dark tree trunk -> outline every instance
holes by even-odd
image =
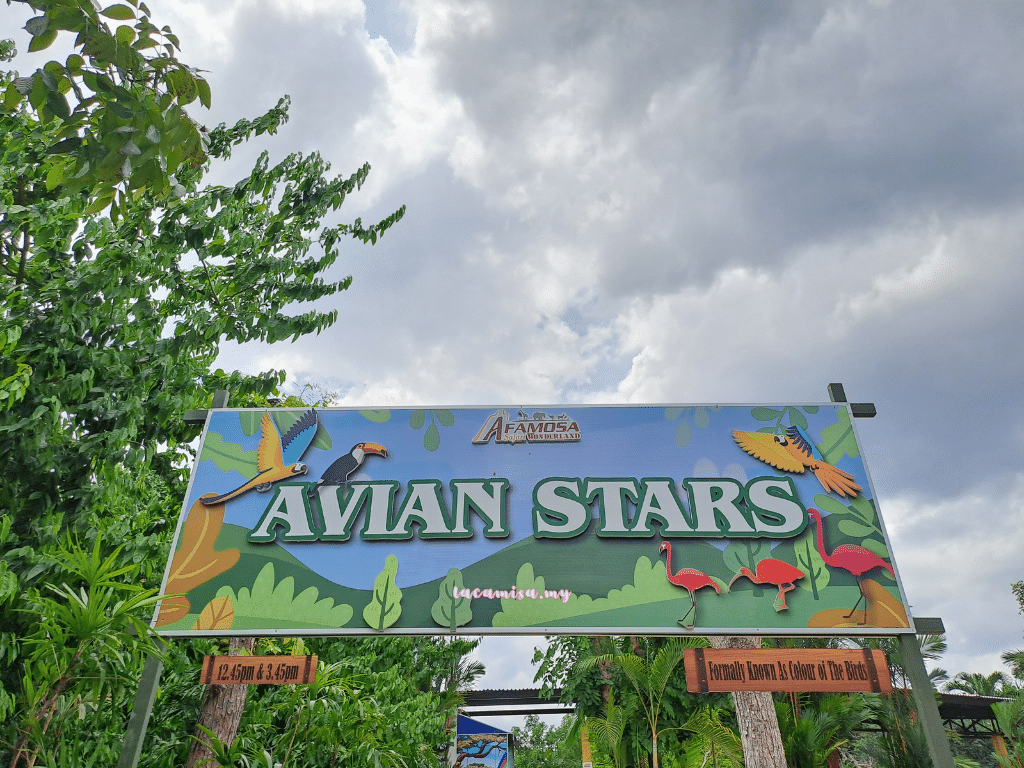
[[[246,700],[248,685],[209,685],[200,712],[198,724],[211,730],[220,742],[231,745],[235,739]],[[209,736],[197,727],[194,736],[194,740],[186,764],[186,768],[198,768],[213,764],[213,754],[209,747]],[[256,638],[232,638],[229,643],[229,655],[239,655],[239,650],[252,651]]]

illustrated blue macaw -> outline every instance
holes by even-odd
[[[313,439],[320,424],[315,409],[309,409],[282,437],[269,413],[265,412],[261,421],[261,437],[257,450],[257,464],[258,474],[239,488],[218,496],[205,496],[200,500],[208,506],[228,501],[252,489],[262,493],[268,491],[275,482],[305,474],[308,468],[300,460]]]
[[[811,469],[825,490],[843,496],[856,497],[862,489],[850,474],[826,462],[816,447],[800,427],[795,425],[787,428],[785,435],[760,432],[750,432],[732,431],[733,438],[742,449],[755,458],[779,470],[801,474],[807,469]]]

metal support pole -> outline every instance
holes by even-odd
[[[898,639],[903,666],[910,683],[934,768],[955,768],[948,739],[938,709],[933,688],[927,674],[916,636],[912,634],[900,634]],[[850,403],[851,412],[854,417],[872,417],[877,414],[874,405],[869,403]],[[828,384],[828,391],[831,402],[842,403],[847,402],[843,385],[839,383]],[[942,632],[941,620],[924,619],[919,630],[922,634]]]
[[[147,657],[127,727],[126,734],[117,768],[136,768],[138,763],[157,691],[162,668],[162,659],[152,655]]]
[[[935,768],[955,768],[949,742],[938,709],[933,688],[927,674],[916,636],[902,633],[898,638],[904,669],[910,681],[920,720],[925,734],[930,755]]]
[[[162,659],[152,655],[147,657],[129,718],[120,758],[116,768],[136,768],[138,763],[157,691],[162,670]],[[193,410],[186,412],[184,419],[189,424],[205,424],[208,412],[204,410]],[[228,404],[229,392],[225,390],[216,390],[212,400],[212,409],[226,408]],[[158,643],[163,644],[162,640],[158,639]]]

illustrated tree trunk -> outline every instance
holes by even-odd
[[[771,693],[755,691],[734,691],[733,695],[746,768],[786,768],[786,761],[780,731]],[[748,637],[709,637],[710,644],[717,649],[737,648],[754,649],[762,647],[759,639]]]
[[[210,729],[220,742],[229,745],[234,742],[247,696],[248,685],[209,685],[200,711],[198,725]],[[209,736],[197,727],[194,736],[194,740],[187,759],[186,768],[200,768],[214,764],[213,753],[209,747]],[[254,646],[255,638],[231,638],[229,642],[229,655],[239,655],[240,650],[251,652]]]

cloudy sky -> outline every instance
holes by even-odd
[[[947,670],[995,671],[1001,650],[1024,647],[1024,623],[1008,587],[1024,576],[1024,426],[1021,292],[1024,288],[1024,6],[1017,0],[933,0],[828,2],[439,0],[148,0],[158,24],[169,23],[182,40],[182,60],[208,71],[215,108],[196,117],[209,124],[255,115],[290,93],[292,119],[282,132],[215,170],[217,181],[242,178],[258,150],[320,152],[345,175],[369,160],[371,180],[344,208],[345,218],[379,219],[406,203],[407,217],[374,248],[353,243],[335,269],[356,281],[337,301],[341,320],[323,335],[291,344],[225,350],[223,365],[251,370],[284,367],[295,386],[312,381],[338,393],[342,405],[822,402],[829,382],[842,382],[851,400],[875,403],[879,417],[856,424],[914,614],[943,617],[948,633]],[[488,686],[529,687],[532,640],[487,643]],[[11,31],[28,17],[17,3],[4,12]],[[28,35],[7,31],[24,51]]]

